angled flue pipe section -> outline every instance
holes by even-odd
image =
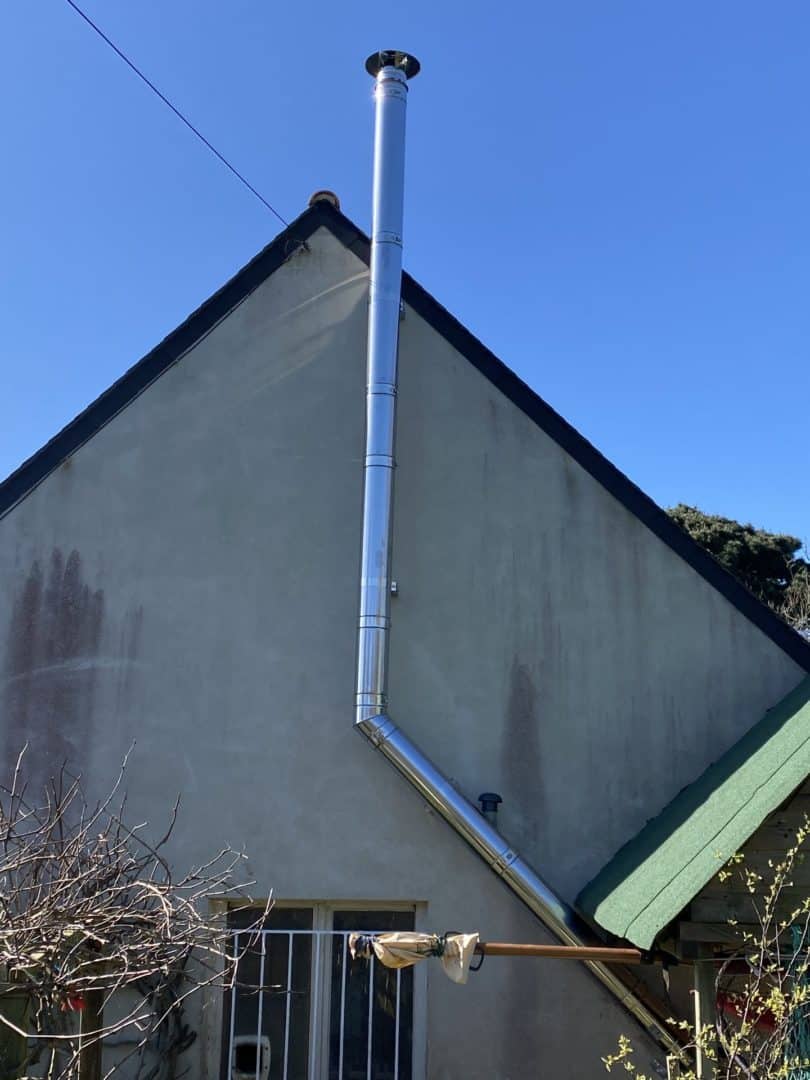
[[[408,80],[419,72],[419,63],[410,55],[392,50],[372,54],[365,67],[375,78],[375,129],[366,412],[366,433],[360,598],[357,650],[356,726],[422,796],[459,834],[563,944],[575,946],[589,944],[593,939],[571,908],[561,900],[478,811],[388,717],[387,662],[390,617],[391,555],[398,344],[401,293],[405,126]],[[610,990],[656,1040],[677,1053],[677,1045],[652,1014],[603,962],[589,961],[590,970]]]

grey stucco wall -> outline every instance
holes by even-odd
[[[401,590],[394,607],[391,695],[396,715],[407,719],[408,731],[473,795],[492,789],[503,794],[502,826],[564,896],[571,900],[612,854],[801,679],[803,671],[423,322],[413,316],[403,322],[394,571]]]
[[[1,735],[7,759],[27,737],[39,768],[68,756],[100,785],[113,775],[131,740],[137,741],[129,773],[132,812],[161,824],[178,790],[184,797],[174,850],[181,865],[205,858],[223,842],[246,846],[258,890],[293,899],[424,900],[431,928],[474,927],[491,939],[546,940],[536,922],[351,729],[362,451],[367,271],[356,258],[324,231],[0,522],[0,647],[4,661]],[[797,667],[579,468],[411,311],[402,324],[395,565],[401,593],[394,603],[391,672],[393,715],[470,797],[492,788],[503,793],[502,829],[568,899],[635,830],[800,678]],[[429,1077],[602,1076],[599,1059],[632,1024],[613,999],[576,966],[494,961],[463,991],[429,974]]]

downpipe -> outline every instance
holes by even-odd
[[[581,946],[593,943],[593,937],[570,906],[564,902],[388,716],[387,675],[391,582],[391,554],[399,318],[401,294],[405,127],[408,81],[419,72],[419,63],[411,55],[391,50],[372,54],[365,66],[375,80],[375,122],[373,204],[370,270],[363,513],[355,709],[355,725],[437,813],[441,815],[534,914],[563,944]],[[673,1053],[680,1053],[678,1044],[653,1015],[603,962],[586,962],[593,974],[625,1007],[650,1036]]]

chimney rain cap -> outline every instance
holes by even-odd
[[[396,67],[403,71],[407,79],[411,79],[419,73],[421,66],[418,60],[410,54],[395,50],[381,50],[370,55],[365,64],[367,72],[375,78],[383,67],[390,66]]]

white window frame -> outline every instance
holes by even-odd
[[[328,1080],[329,1052],[329,1035],[331,1011],[331,948],[334,938],[322,935],[320,949],[312,948],[310,980],[311,991],[308,1080]],[[313,914],[312,931],[332,931],[335,911],[405,911],[413,913],[415,930],[424,930],[426,923],[426,904],[418,902],[375,900],[323,900],[285,899],[274,901],[273,910],[280,911],[287,909],[311,909]],[[426,1080],[427,1070],[427,963],[414,966],[413,973],[412,1067],[412,1080]],[[221,1052],[218,1039],[208,1039],[209,1075],[218,1077]],[[216,1024],[218,1015],[220,1039],[227,1037],[222,1028],[222,1006],[210,1019]],[[216,1065],[210,1057],[216,1044]],[[261,901],[255,901],[257,907],[263,906]],[[236,907],[235,903],[226,907]]]

